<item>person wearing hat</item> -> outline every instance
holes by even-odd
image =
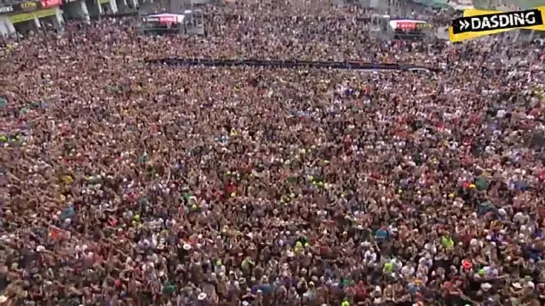
[[[545,201],[543,135],[543,46],[536,41],[505,45],[496,36],[454,44],[413,34],[408,42],[400,31],[392,43],[368,37],[366,22],[378,10],[357,8],[357,1],[345,1],[341,11],[328,0],[305,1],[240,1],[207,10],[206,38],[187,39],[191,29],[181,35],[147,36],[135,16],[115,21],[104,17],[84,24],[66,22],[63,31],[40,30],[40,35],[3,39],[0,89],[0,156],[0,245],[0,304],[67,304],[66,296],[85,297],[87,304],[100,304],[96,290],[119,295],[113,304],[167,304],[177,298],[177,305],[210,304],[262,304],[268,306],[321,305],[350,306],[357,282],[366,281],[364,304],[387,304],[393,290],[404,306],[435,296],[441,283],[451,281],[446,304],[474,304],[464,294],[482,302],[499,292],[505,302],[514,297],[514,305],[525,305],[527,296],[540,286],[545,245],[537,240],[543,235]],[[450,23],[452,15],[411,5],[419,19]],[[499,274],[512,276],[504,292],[486,286],[500,284]],[[154,32],[180,30],[174,23]],[[192,286],[175,297],[179,284]],[[0,26],[1,33],[20,29]],[[355,58],[372,63],[348,63]],[[442,304],[437,299],[425,304]]]
[[[202,303],[203,302],[207,299],[207,294],[203,292],[202,292],[198,294],[197,300]]]

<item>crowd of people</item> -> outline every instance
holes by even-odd
[[[0,95],[0,305],[172,305],[225,306],[474,305],[543,305],[545,301],[545,146],[543,45],[524,41],[510,45],[493,38],[453,44],[446,42],[390,42],[371,39],[358,18],[358,10],[318,7],[302,1],[263,1],[233,3],[208,11],[207,36],[146,36],[129,20],[102,19],[91,24],[68,24],[62,33],[39,33],[18,41],[8,41],[2,51]],[[172,56],[220,58],[295,59],[401,63],[441,67],[441,72],[362,71],[309,69],[270,69],[251,67],[175,67],[147,64],[144,60]]]

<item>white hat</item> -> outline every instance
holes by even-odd
[[[481,289],[485,291],[486,291],[492,288],[492,285],[489,283],[485,283],[481,284]]]
[[[41,245],[39,245],[36,249],[37,252],[41,252],[45,251],[45,247]]]
[[[518,282],[514,282],[516,283],[512,283],[512,286],[516,289],[522,289],[522,287],[520,283]]]
[[[198,300],[203,300],[207,297],[206,293],[202,292],[198,295]]]
[[[191,250],[192,247],[190,247],[192,246],[186,243],[184,244],[183,245],[183,249],[187,251],[190,250]]]

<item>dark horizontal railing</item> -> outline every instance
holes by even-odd
[[[347,62],[321,61],[291,60],[271,60],[249,59],[220,59],[190,58],[168,57],[170,58],[148,59],[147,62],[151,64],[165,64],[175,66],[208,66],[219,67],[226,66],[230,67],[235,66],[265,67],[274,68],[310,68],[333,69],[362,70],[399,70],[403,71],[420,70],[426,70],[436,72],[443,70],[438,68],[413,65],[404,65],[388,63],[369,63]]]

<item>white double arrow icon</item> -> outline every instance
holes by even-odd
[[[471,24],[466,20],[462,19],[460,21],[459,19],[460,26],[460,30],[464,30],[470,27]]]

